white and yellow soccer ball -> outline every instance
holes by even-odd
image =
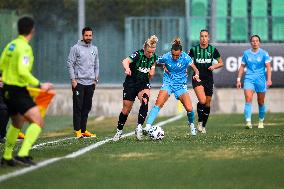
[[[164,138],[165,134],[162,128],[158,126],[153,126],[149,129],[148,133],[150,138],[154,140],[162,140]]]

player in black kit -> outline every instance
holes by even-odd
[[[135,132],[138,140],[141,140],[143,135],[142,130],[142,126],[146,118],[148,110],[148,105],[150,94],[150,86],[149,79],[154,75],[155,71],[155,63],[157,59],[157,55],[155,54],[156,46],[158,38],[154,35],[145,41],[143,49],[139,50],[135,52],[130,56],[126,58],[122,61],[126,76],[125,82],[123,84],[124,89],[123,92],[123,107],[121,112],[119,116],[117,127],[117,131],[113,138],[113,141],[117,141],[120,139],[124,125],[131,110],[136,97],[137,96],[141,104],[139,111],[137,125]]]
[[[197,97],[199,101],[197,105],[198,119],[198,130],[205,135],[206,131],[205,127],[210,113],[210,105],[213,93],[214,82],[213,77],[213,70],[217,69],[223,66],[223,63],[220,55],[217,49],[213,46],[209,44],[209,34],[208,30],[200,30],[200,44],[191,48],[189,54],[189,56],[193,59],[194,63],[199,71],[199,77],[201,81],[199,82],[193,79],[192,80],[192,84]]]

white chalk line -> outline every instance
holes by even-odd
[[[48,159],[38,163],[34,166],[27,167],[4,175],[0,176],[0,182],[4,181],[13,177],[19,176],[46,166],[48,165],[67,158],[75,158],[88,152],[91,150],[95,149],[100,146],[113,140],[111,139],[113,138],[110,138],[103,140],[96,143],[83,148],[79,150],[65,156],[54,158]],[[178,115],[174,117],[164,121],[158,123],[156,126],[162,126],[166,124],[177,120],[183,117],[182,115]],[[47,144],[54,143],[66,140],[68,140],[75,137],[70,137],[72,138],[67,138],[40,144],[38,144],[39,147]],[[129,136],[134,135],[134,132],[130,132],[122,135],[121,138],[124,138]]]

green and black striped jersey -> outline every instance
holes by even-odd
[[[147,58],[144,54],[144,50],[142,49],[135,52],[131,55],[129,57],[132,61],[129,66],[131,71],[131,76],[126,76],[125,82],[135,82],[133,83],[140,82],[149,82],[149,72],[151,68],[154,64],[158,58],[155,52],[151,58]]]
[[[213,72],[208,69],[216,60],[217,62],[220,57],[220,55],[217,49],[213,46],[209,44],[207,48],[201,48],[200,45],[195,46],[190,49],[189,56],[193,59],[194,63],[198,69],[199,71],[199,75],[201,80],[204,79],[212,79],[213,82]]]

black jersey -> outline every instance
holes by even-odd
[[[201,80],[204,79],[208,79],[213,81],[213,73],[208,68],[212,65],[214,60],[218,60],[220,57],[220,55],[217,49],[213,46],[209,44],[207,48],[201,48],[200,45],[195,46],[190,49],[189,56],[193,59],[194,63],[199,71],[199,76]]]
[[[125,81],[125,82],[129,83],[133,83],[148,82],[149,84],[149,72],[152,66],[153,66],[157,59],[158,58],[155,52],[151,58],[147,58],[144,54],[144,50],[142,49],[135,52],[130,56],[129,57],[132,61],[129,66],[129,67],[131,71],[131,76],[127,75]]]

